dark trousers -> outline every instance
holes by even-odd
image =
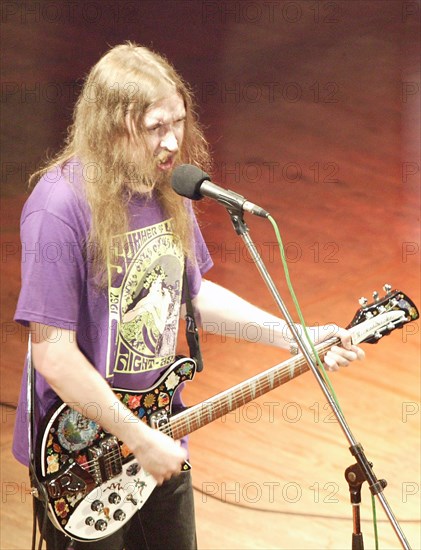
[[[156,487],[142,508],[119,531],[108,537],[96,542],[84,542],[72,541],[56,528],[47,520],[44,535],[47,545],[47,550],[195,550],[197,547],[192,484],[190,472],[184,472],[166,482],[161,486]],[[44,504],[36,499],[36,511],[40,530],[43,523],[44,513]]]

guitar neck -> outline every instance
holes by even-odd
[[[212,422],[217,419],[299,376],[308,371],[309,367],[304,357],[300,354],[269,369],[233,387],[214,396],[207,400],[189,408],[170,419],[170,427],[173,439],[178,439]],[[322,357],[334,345],[341,341],[335,338],[316,346],[317,353]]]
[[[208,424],[245,404],[308,371],[309,367],[303,355],[299,354],[219,394],[176,415],[170,419],[169,426],[173,438],[178,439]],[[418,318],[418,312],[413,304],[403,300],[404,294],[395,292],[390,300],[391,304],[388,310],[384,307],[363,321],[359,320],[357,324],[348,328],[352,338],[352,343],[357,345],[361,342],[377,342],[383,333],[387,334],[409,320]],[[315,346],[317,353],[322,358],[333,345],[340,344],[340,338],[333,338]],[[407,314],[405,310],[398,307],[402,303],[411,307]],[[397,296],[400,301],[395,298]]]

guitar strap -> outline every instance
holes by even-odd
[[[186,309],[186,339],[188,344],[190,355],[196,362],[197,366],[197,372],[201,372],[203,369],[203,360],[200,345],[199,333],[195,319],[193,307],[189,288],[187,272],[187,262],[185,262],[183,277],[183,286]]]
[[[44,503],[44,514],[42,524],[40,528],[40,533],[39,548],[41,548],[47,522],[48,498],[46,490],[42,483],[39,480],[36,471],[34,451],[35,423],[35,369],[32,363],[32,357],[31,334],[29,334],[28,340],[27,363],[27,408],[28,430],[28,443],[29,465],[29,471],[31,486],[31,491],[33,498],[33,519],[32,542],[31,548],[34,550],[36,543],[36,504],[35,498]]]
[[[27,407],[28,429],[28,440],[29,462],[29,469],[32,483],[34,484],[34,489],[38,490],[41,485],[37,478],[35,465],[34,450],[35,424],[35,370],[32,363],[32,357],[31,334],[29,334],[28,340],[27,363]],[[41,498],[40,494],[39,498]]]

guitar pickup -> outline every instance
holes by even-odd
[[[149,422],[151,427],[157,429],[161,429],[165,426],[168,425],[168,427],[170,427],[168,414],[165,410],[158,410],[150,416]],[[171,433],[167,432],[166,432],[168,436]]]
[[[122,472],[122,463],[119,443],[117,437],[111,436],[99,442],[99,445],[91,447],[88,451],[90,465],[89,470],[98,485],[114,477]]]

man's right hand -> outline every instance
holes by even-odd
[[[98,420],[96,411],[101,411],[100,423],[102,428],[113,434],[127,445],[143,468],[154,477],[159,484],[180,472],[187,453],[180,445],[171,438],[158,430],[150,428],[136,416],[122,403],[117,400],[109,385],[78,348],[76,334],[72,331],[31,323],[32,343],[32,355],[34,366],[43,376],[63,402],[70,404],[76,410],[94,421]],[[96,408],[90,407],[94,396]]]
[[[173,476],[180,474],[183,463],[187,460],[187,453],[185,449],[181,447],[180,443],[156,429],[149,428],[145,425],[145,429],[142,435],[141,442],[136,450],[132,450],[138,462],[144,470],[153,476],[159,485]]]

